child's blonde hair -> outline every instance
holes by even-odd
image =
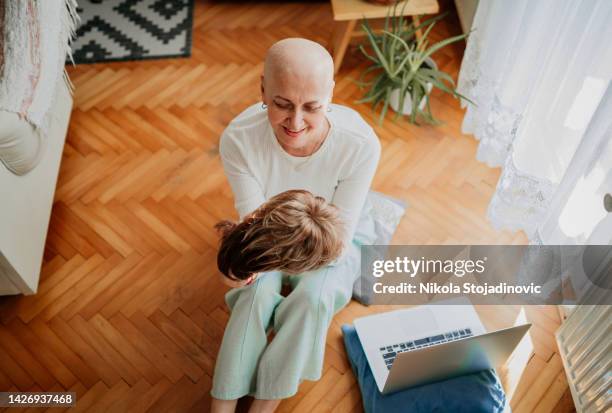
[[[239,223],[228,221],[222,221],[215,225],[222,237],[217,259],[219,270],[226,276],[235,280],[247,280],[252,274],[268,271],[279,270],[289,274],[297,274],[322,267],[337,258],[342,252],[344,230],[336,207],[326,202],[322,197],[316,196],[305,190],[289,190],[273,197]]]

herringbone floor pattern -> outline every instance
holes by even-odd
[[[103,412],[208,412],[212,372],[228,314],[222,298],[226,289],[216,279],[215,256],[217,237],[212,227],[218,219],[235,217],[230,189],[223,174],[217,150],[219,136],[228,121],[248,105],[258,100],[261,63],[266,49],[277,39],[293,36],[307,37],[328,45],[332,33],[331,11],[328,2],[252,2],[196,1],[192,58],[79,66],[69,70],[76,88],[74,109],[66,143],[49,230],[39,291],[35,296],[0,298],[0,390],[38,391],[69,390],[77,392],[78,404],[74,411]],[[410,207],[393,242],[414,244],[457,243],[525,243],[525,236],[493,230],[484,214],[500,172],[475,161],[476,140],[459,132],[463,113],[455,100],[435,94],[433,110],[446,124],[439,127],[415,127],[403,121],[375,126],[384,150],[373,188],[408,201]],[[520,316],[532,321],[531,345],[517,365],[501,372],[514,412],[565,412],[574,410],[552,334],[559,322],[555,308],[498,306],[478,308],[487,328],[509,326]],[[296,396],[281,403],[280,412],[360,412],[360,394],[344,353],[339,326],[362,314],[383,310],[352,303],[335,317],[329,332],[323,377],[319,382],[304,382]],[[354,83],[365,62],[351,49],[338,76],[334,101],[354,107],[372,124],[376,123],[368,107],[353,103],[361,95]],[[462,56],[462,45],[457,45],[435,55],[438,65],[456,77]],[[452,14],[435,28],[433,36],[439,39],[460,31],[451,2],[441,5]]]

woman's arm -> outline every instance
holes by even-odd
[[[333,196],[332,203],[337,206],[340,210],[346,226],[345,231],[345,245],[349,245],[352,240],[368,193],[380,158],[381,148],[378,138],[375,135],[365,143],[356,157],[354,162],[347,176],[341,179]]]
[[[265,197],[262,189],[259,183],[249,169],[245,155],[241,149],[240,144],[231,131],[226,130],[223,134],[220,141],[220,154],[225,174],[231,186],[235,202],[235,207],[238,212],[241,219],[249,213],[253,211],[265,202]]]

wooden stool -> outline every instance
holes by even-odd
[[[332,41],[334,68],[336,74],[340,67],[350,40],[353,35],[357,21],[363,18],[372,19],[385,18],[388,14],[392,12],[394,6],[387,6],[370,3],[365,0],[331,0],[333,13],[333,17],[335,24]],[[412,16],[415,26],[420,25],[418,15],[425,14],[436,14],[439,10],[439,6],[436,0],[405,0],[400,2],[397,6],[395,15]],[[421,34],[417,31],[417,38]]]

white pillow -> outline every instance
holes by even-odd
[[[380,248],[367,250],[372,254],[380,255],[381,260],[385,258],[387,246],[391,240],[399,223],[405,212],[407,205],[404,201],[387,196],[370,190],[356,230],[354,241],[360,245],[379,245]],[[365,305],[369,305],[371,301],[373,278],[362,274],[355,282],[353,289],[353,298]]]
[[[0,160],[9,170],[18,175],[26,174],[36,166],[42,155],[43,150],[42,140],[40,132],[24,119],[21,119],[17,114],[6,111],[0,111]]]

